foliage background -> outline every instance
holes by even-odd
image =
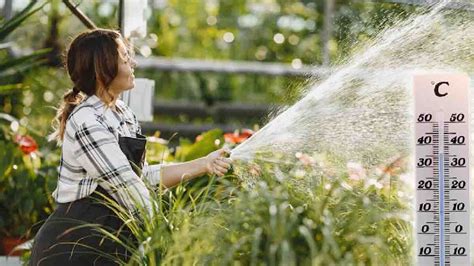
[[[250,0],[228,1],[209,0],[195,1],[178,1],[156,0],[151,2],[148,24],[148,37],[136,42],[137,54],[184,58],[231,60],[242,60],[289,63],[296,67],[302,65],[322,65],[322,44],[324,1],[270,0],[260,1]],[[62,93],[71,86],[64,69],[58,68],[64,49],[73,36],[86,29],[59,0],[52,0],[10,36],[16,51],[29,51],[49,47],[55,48],[47,66],[38,67],[23,75],[24,90],[0,95],[0,105],[3,112],[10,113],[22,119],[23,126],[27,124],[45,134],[49,128],[49,122],[54,114],[54,108],[60,100]],[[279,76],[273,77],[252,74],[246,75],[239,74],[233,75],[213,73],[165,72],[137,70],[136,76],[150,78],[156,81],[156,100],[188,100],[211,104],[216,101],[276,104],[290,104],[297,100],[306,83],[305,78]],[[335,66],[344,60],[356,47],[399,18],[408,15],[415,7],[408,5],[360,1],[337,0],[334,12],[333,36],[329,44],[330,58]],[[117,28],[117,1],[94,1],[76,1],[81,9],[100,27]],[[185,117],[175,117],[170,120],[188,122]],[[7,57],[7,50],[0,50],[0,59]],[[233,40],[229,43],[223,39],[227,35],[232,34]],[[283,43],[276,43],[277,35],[284,38]],[[158,124],[164,118],[157,117]]]
[[[180,57],[202,59],[239,60],[288,63],[295,67],[322,64],[322,42],[324,1],[270,0],[238,0],[234,1],[204,0],[154,0],[149,15],[149,35],[136,43],[137,53],[146,56]],[[43,167],[39,166],[32,175],[43,174],[41,181],[50,186],[39,192],[46,200],[54,184],[59,157],[59,149],[45,139],[51,129],[50,123],[55,113],[54,107],[61,101],[62,94],[72,86],[61,64],[64,49],[73,36],[86,29],[65,7],[59,0],[48,0],[43,8],[29,19],[8,38],[13,44],[12,49],[0,49],[0,61],[9,60],[14,55],[50,47],[52,51],[43,65],[18,72],[13,82],[22,84],[18,89],[0,92],[0,111],[18,118],[20,125],[37,139]],[[272,77],[257,75],[234,75],[210,73],[188,73],[145,71],[137,70],[137,76],[155,79],[157,85],[155,99],[160,100],[188,100],[211,104],[217,101],[274,104],[291,104],[298,99],[306,83],[306,78],[286,77]],[[330,58],[335,66],[345,61],[352,52],[382,29],[413,10],[413,6],[375,2],[337,0],[334,16],[334,32],[329,44]],[[158,162],[164,159],[172,161],[183,161],[201,156],[216,148],[212,143],[217,138],[222,142],[222,131],[212,131],[205,134],[206,143],[181,140],[179,149],[174,152],[161,143],[150,143],[150,162]],[[269,193],[263,205],[256,201],[245,202],[244,198],[252,196],[246,190],[240,196],[241,203],[229,207],[235,207],[236,220],[224,220],[226,212],[216,212],[215,220],[233,228],[241,227],[239,212],[254,208],[266,223],[270,217],[267,210],[274,200],[281,205],[296,199],[286,196],[294,190],[274,183],[275,189],[283,189],[282,195],[262,188],[262,193]],[[117,1],[94,1],[76,1],[81,9],[100,27],[117,28]],[[294,236],[295,231],[291,224],[284,224],[284,240],[299,242],[300,235]],[[293,219],[298,226],[303,225],[300,214],[283,210],[283,217]],[[197,219],[184,225],[200,227],[196,237],[206,233]],[[6,148],[21,157],[14,145],[1,143]],[[234,239],[222,239],[228,247],[236,245]],[[268,234],[268,244],[273,240],[272,230],[264,228]],[[360,202],[354,202],[361,214],[365,205]],[[305,218],[320,219],[319,214],[309,214]],[[344,204],[343,200],[334,205],[334,209],[342,208]],[[25,212],[31,209],[29,200],[25,200]],[[269,249],[266,245],[259,256],[264,256]],[[175,211],[180,213],[184,211],[180,205]],[[171,118],[177,121],[185,121],[182,117]],[[188,242],[190,251],[197,248]],[[375,218],[376,214],[369,217],[365,222]],[[38,187],[28,183],[24,187]],[[353,197],[354,201],[359,201],[362,197]],[[151,249],[150,253],[161,251],[158,249]],[[235,237],[246,237],[245,232]],[[250,251],[248,246],[242,249],[246,252]],[[15,228],[22,232],[26,228]],[[362,228],[367,232],[372,228]],[[175,238],[182,239],[176,233]],[[172,245],[170,250],[178,248]]]

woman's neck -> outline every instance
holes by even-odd
[[[107,94],[109,95],[101,95],[95,94],[105,105],[115,111],[117,111],[116,106],[116,102],[119,97],[119,95],[116,95],[112,93]]]

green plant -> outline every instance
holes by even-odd
[[[21,84],[8,84],[8,82],[14,82],[18,80],[18,75],[36,65],[37,65],[43,62],[39,59],[49,52],[48,48],[31,53],[32,54],[21,56],[17,58],[9,58],[0,63],[0,77],[1,83],[0,90],[0,94],[4,94],[16,89],[21,88]],[[0,42],[2,42],[27,19],[34,14],[44,6],[44,4],[38,7],[34,8],[37,4],[37,1],[31,1],[26,7],[11,19],[3,22],[0,26]],[[7,46],[2,46],[6,48]]]
[[[174,230],[172,245],[165,248],[164,264],[195,264],[292,265],[357,265],[374,264],[405,265],[411,263],[411,228],[408,204],[393,191],[403,191],[403,183],[397,178],[400,173],[391,168],[392,176],[368,173],[358,180],[343,170],[334,175],[326,172],[322,174],[317,164],[310,165],[304,160],[287,167],[277,166],[257,159],[255,164],[238,173],[241,179],[254,173],[258,176],[258,181],[247,190],[230,183],[229,189],[233,187],[234,195],[224,200],[215,200],[213,205],[209,204],[206,212],[188,212],[188,216],[178,229]],[[258,172],[252,171],[251,167],[259,167]],[[388,185],[387,179],[391,179],[391,186]]]
[[[44,194],[50,192],[47,176],[51,173],[48,163],[41,165],[41,155],[38,151],[38,145],[25,127],[20,127],[20,122],[8,114],[0,113],[0,154],[1,158],[0,163],[0,234],[4,236],[27,237],[31,226],[43,218],[51,209],[51,200]],[[25,72],[42,63],[41,59],[49,50],[41,50],[18,57],[11,57],[2,49],[0,55],[2,62],[0,66],[0,103],[6,112],[15,113],[15,107],[21,96],[18,92],[26,87],[21,82],[24,77]],[[4,42],[11,33],[20,27],[22,23],[42,8],[45,4],[38,6],[36,1],[31,1],[26,7],[9,20],[0,22],[0,42]],[[2,45],[3,49],[9,45]],[[49,173],[44,175],[45,171]]]
[[[213,151],[221,147],[222,147],[223,141],[222,130],[218,129],[214,129],[203,133],[199,136],[199,140],[194,143],[187,139],[181,138],[179,145],[176,149],[175,157],[177,161],[187,161],[195,159],[204,156]]]
[[[412,263],[411,200],[406,176],[407,162],[406,157],[397,157],[370,170],[355,162],[347,162],[330,154],[312,154],[296,153],[293,159],[283,160],[286,155],[267,152],[256,157],[251,161],[235,161],[234,171],[223,178],[212,176],[181,184],[171,189],[150,188],[154,202],[153,215],[143,210],[140,217],[133,216],[114,201],[106,202],[131,230],[137,241],[119,237],[118,232],[112,232],[94,225],[83,225],[94,227],[98,233],[126,247],[133,256],[129,262],[116,262],[125,265],[200,265],[231,264],[254,265],[382,265],[407,265]],[[190,158],[204,152],[202,143],[222,142],[222,131],[210,131],[198,138],[195,143],[184,143],[186,153],[172,156],[169,148],[162,142],[157,146],[148,146],[148,152],[168,153],[167,160],[175,160],[179,157]],[[205,145],[206,153],[210,145]]]
[[[129,265],[200,265],[231,264],[254,265],[359,265],[371,264],[406,265],[412,263],[411,249],[412,245],[409,189],[404,174],[407,170],[407,162],[403,156],[369,170],[354,162],[343,163],[332,155],[299,153],[291,161],[282,161],[282,155],[265,153],[249,161],[237,161],[234,165],[235,170],[224,178],[209,177],[181,184],[173,189],[152,188],[155,205],[152,216],[145,215],[140,218],[130,216],[128,212],[113,202],[108,203],[130,228],[138,241],[134,244],[128,239],[120,239],[115,232],[108,232],[103,228],[97,228],[99,232],[125,246],[133,255]],[[218,140],[223,136],[211,131],[201,137]],[[203,139],[198,138],[197,142],[189,145],[196,147]]]
[[[58,162],[57,158],[42,158],[38,145],[32,136],[30,136],[27,129],[23,127],[19,127],[19,122],[12,117],[2,114],[0,122],[0,154],[1,158],[0,163],[0,228],[2,228],[1,235],[28,238],[30,229],[38,222],[45,218],[52,211],[52,198],[47,195],[51,193],[52,186],[51,177],[55,177],[56,171],[55,166]]]
[[[27,55],[23,55],[18,57],[12,57],[5,49],[10,45],[1,45],[11,33],[17,29],[30,17],[42,8],[47,2],[37,7],[37,1],[30,1],[30,3],[10,20],[0,22],[0,48],[0,61],[0,106],[3,106],[3,111],[12,114],[19,116],[21,114],[18,110],[19,104],[21,97],[20,93],[25,87],[22,83],[23,78],[28,71],[34,67],[39,65],[44,62],[43,57],[51,50],[47,49],[39,50]]]

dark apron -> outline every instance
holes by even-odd
[[[85,198],[68,203],[58,203],[56,208],[40,229],[35,237],[30,260],[30,265],[59,265],[117,265],[121,262],[128,262],[131,255],[124,247],[98,232],[96,228],[88,226],[77,228],[78,226],[86,224],[95,224],[116,235],[119,231],[119,238],[127,245],[136,246],[136,240],[131,232],[115,214],[110,208],[101,203],[104,195],[111,198],[105,190],[99,185],[93,193]],[[119,137],[119,146],[131,163],[133,170],[139,173],[144,163],[146,139],[144,136],[137,134],[137,138],[127,137]]]

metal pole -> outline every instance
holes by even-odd
[[[12,4],[13,0],[5,0],[4,6],[3,9],[3,15],[5,19],[6,20],[7,20],[11,19],[13,14],[12,13]]]
[[[118,17],[118,25],[120,33],[124,36],[123,25],[123,21],[124,13],[123,15],[124,9],[124,0],[120,0],[119,2]]]
[[[119,30],[124,39],[125,38],[124,26],[124,11],[125,13],[124,6],[125,6],[124,1],[126,0],[120,0],[119,3],[118,18],[118,22]],[[128,105],[130,105],[130,101],[131,93],[130,91],[126,91],[122,93],[121,92],[120,98],[122,101]],[[131,39],[128,39],[129,42],[132,46],[133,48],[133,43]]]
[[[323,66],[328,66],[330,63],[330,55],[329,44],[331,40],[332,36],[333,19],[334,15],[334,9],[335,1],[333,0],[326,0],[325,3],[324,19],[323,40]]]

